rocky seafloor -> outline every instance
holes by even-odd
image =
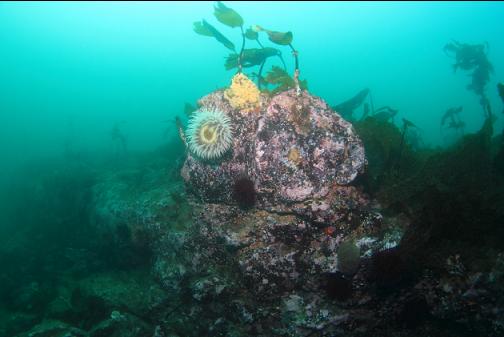
[[[263,100],[256,111],[244,113],[229,105],[222,90],[201,98],[200,106],[225,112],[235,126],[232,150],[219,162],[207,163],[189,154],[178,140],[156,153],[131,156],[122,162],[90,164],[80,158],[40,170],[35,181],[21,182],[15,188],[32,192],[9,196],[18,202],[10,216],[23,225],[1,244],[0,336],[39,337],[283,336],[501,336],[504,332],[504,179],[495,155],[501,145],[492,135],[490,121],[477,133],[466,136],[449,149],[421,150],[410,145],[400,148],[401,131],[391,123],[371,118],[351,124],[330,109],[323,100],[304,91],[291,90]],[[19,218],[22,209],[32,212]]]

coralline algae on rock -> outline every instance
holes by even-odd
[[[262,199],[262,206],[284,212],[293,211],[321,222],[329,222],[341,219],[343,209],[350,208],[350,203],[360,204],[353,194],[357,193],[355,189],[347,187],[364,168],[365,164],[364,148],[361,141],[355,133],[351,125],[330,109],[324,101],[305,92],[299,96],[292,90],[273,97],[264,113],[259,120],[256,134],[254,163],[257,170],[258,192]],[[345,205],[330,200],[342,196],[349,202]]]
[[[237,282],[246,286],[255,298],[271,299],[301,287],[317,292],[324,274],[340,272],[355,274],[359,266],[359,248],[355,249],[357,256],[340,260],[338,249],[342,242],[366,236],[375,236],[380,230],[380,221],[366,221],[374,218],[367,209],[367,199],[352,183],[365,168],[366,162],[363,145],[350,123],[344,120],[321,99],[303,91],[298,95],[296,90],[289,90],[271,97],[261,96],[258,112],[246,113],[232,105],[224,91],[215,91],[198,101],[202,109],[223,111],[234,126],[233,147],[222,160],[210,163],[197,159],[189,153],[181,173],[201,212],[194,213],[197,227],[193,232],[194,245],[187,249],[206,257],[205,268],[210,264],[219,269],[226,265],[241,270]],[[237,193],[245,193],[253,197],[245,208]],[[239,186],[247,181],[246,189]]]
[[[218,109],[227,114],[235,127],[232,150],[229,156],[219,162],[209,165],[189,155],[183,168],[182,174],[191,190],[205,202],[223,202],[227,204],[236,204],[231,192],[236,178],[245,177],[255,182],[257,197],[257,207],[275,212],[284,212],[298,214],[318,222],[326,223],[343,220],[351,210],[366,203],[365,199],[351,184],[358,174],[363,172],[366,163],[363,145],[350,123],[344,120],[321,99],[313,96],[304,91],[299,96],[294,89],[279,94],[270,99],[262,97],[260,113],[244,114],[233,106],[222,91],[214,92],[200,100],[201,107],[210,110]]]

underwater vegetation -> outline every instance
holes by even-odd
[[[472,71],[471,76],[472,81],[467,87],[467,89],[472,91],[480,97],[480,103],[484,111],[486,117],[490,116],[491,112],[488,99],[485,92],[486,86],[490,79],[490,77],[494,70],[492,65],[487,57],[488,44],[475,44],[461,43],[457,41],[452,41],[444,46],[444,50],[446,54],[455,59],[453,67],[454,73],[459,69],[466,71]]]
[[[452,130],[460,136],[464,134],[464,129],[466,125],[464,121],[460,118],[460,113],[464,107],[460,106],[458,107],[452,107],[446,110],[446,112],[442,115],[441,122],[441,132],[448,130]]]
[[[205,20],[198,21],[194,23],[193,30],[198,34],[204,36],[213,37],[225,47],[233,51],[226,59],[225,66],[226,70],[237,68],[240,74],[244,68],[260,67],[258,71],[251,74],[257,78],[257,83],[259,90],[263,85],[272,86],[274,93],[292,88],[303,89],[307,87],[306,81],[299,81],[299,67],[298,52],[292,44],[293,36],[292,32],[282,32],[270,30],[257,25],[252,25],[244,31],[244,20],[236,11],[224,5],[222,2],[218,1],[214,8],[214,15],[219,22],[231,28],[240,28],[242,38],[241,47],[238,51],[234,44],[214,27]],[[282,55],[282,53],[279,49],[272,47],[265,47],[259,38],[261,32],[266,34],[270,42],[280,46],[288,46],[295,60],[295,68],[292,77],[288,75]],[[265,79],[263,76],[264,67],[267,60],[272,57],[278,57],[283,65],[284,69],[274,66]],[[259,48],[245,48],[247,40],[254,41],[258,44]]]
[[[267,88],[272,88],[270,89],[264,89],[263,92],[269,92],[272,96],[280,92],[288,90],[296,86],[294,79],[283,69],[277,66],[273,66],[270,71],[267,72],[266,76],[259,79],[260,83],[265,84]],[[299,86],[301,90],[307,90],[308,88],[307,80],[305,79],[303,80],[299,80]]]
[[[368,162],[369,169],[367,173],[366,186],[372,190],[378,186],[382,186],[388,184],[383,180],[390,180],[389,182],[396,180],[398,175],[415,169],[417,166],[418,157],[414,155],[414,142],[407,137],[412,128],[408,122],[403,122],[402,128],[398,127],[391,121],[370,116],[361,120],[354,122],[354,127],[366,146],[366,155]],[[400,171],[395,169],[400,166]]]
[[[265,62],[268,57],[277,56],[281,57],[281,52],[275,48],[268,47],[264,48],[256,48],[244,49],[241,61],[243,68],[249,68],[255,66],[261,65]],[[232,54],[227,57],[225,65],[226,70],[230,70],[239,67],[240,58],[238,54]]]
[[[332,107],[336,111],[342,115],[345,119],[351,120],[354,118],[353,116],[355,109],[362,105],[364,101],[370,93],[370,91],[367,87],[358,93],[353,97],[343,102]],[[367,115],[366,113],[364,117]]]
[[[372,98],[371,92],[369,88],[365,88],[349,99],[333,106],[332,109],[346,119],[353,122],[365,120],[368,117],[373,117],[374,119],[386,122],[391,121],[393,122],[394,118],[400,111],[389,106],[382,106],[375,109]],[[361,106],[363,106],[363,111],[359,119],[355,114],[356,109]],[[365,102],[367,98],[369,102]]]
[[[97,159],[73,157],[30,165],[25,180],[15,181],[2,200],[7,224],[0,237],[0,337],[72,337],[282,336],[303,337],[503,336],[504,326],[504,139],[493,135],[493,116],[486,112],[483,126],[475,133],[465,133],[460,115],[464,107],[455,104],[441,115],[441,128],[462,131],[449,147],[427,147],[422,142],[417,122],[403,117],[390,104],[374,107],[369,87],[333,107],[309,92],[305,81],[299,80],[299,65],[292,32],[276,32],[254,24],[246,29],[244,20],[237,12],[218,1],[213,9],[217,21],[241,33],[241,48],[204,19],[193,24],[195,33],[215,39],[232,53],[226,58],[225,69],[237,71],[226,88],[217,89],[200,98],[195,105],[186,103],[183,112],[189,120],[185,132],[181,117],[169,121],[172,128],[163,147],[146,153],[126,152],[126,136],[117,122],[110,136],[123,156]],[[453,42],[444,49],[456,59],[455,70],[474,71],[470,89],[483,99],[488,80],[480,74],[491,71],[484,47]],[[288,47],[296,61],[292,77],[284,67],[273,65],[268,72],[264,67],[271,58],[282,58],[280,49],[263,46],[262,35],[276,46]],[[246,49],[250,41],[260,47]]]
[[[193,217],[195,203],[178,174],[181,166],[172,166],[173,158],[185,158],[183,146],[175,137],[158,153],[138,157],[122,167],[97,165],[89,172],[87,166],[67,167],[55,172],[50,167],[46,168],[37,194],[26,204],[30,182],[17,192],[18,207],[29,207],[32,212],[24,212],[26,225],[45,213],[44,228],[52,223],[53,231],[28,226],[2,247],[3,264],[2,285],[2,310],[8,310],[0,321],[0,331],[6,336],[49,335],[152,337],[154,332],[187,336],[207,335],[209,326],[223,334],[255,335],[260,328],[263,335],[302,335],[315,330],[315,337],[344,331],[348,336],[362,336],[362,331],[377,336],[428,335],[434,331],[441,336],[457,336],[468,328],[474,336],[499,336],[501,318],[494,313],[504,295],[498,284],[503,281],[502,228],[503,176],[493,169],[493,147],[488,122],[478,133],[465,135],[448,149],[417,150],[404,135],[415,128],[407,119],[397,126],[391,121],[368,116],[354,124],[363,141],[369,163],[367,177],[380,177],[368,183],[369,198],[376,198],[383,216],[371,221],[360,207],[349,222],[366,222],[367,235],[361,241],[350,237],[341,242],[339,225],[307,221],[282,209],[270,213],[260,207],[264,200],[253,176],[234,176],[229,180],[232,202],[228,205],[214,203],[199,205],[198,215]],[[397,158],[403,136],[404,142],[400,165],[392,165]],[[76,235],[59,235],[71,225]],[[275,130],[269,129],[266,141],[272,142]],[[27,265],[26,260],[34,251],[38,257]],[[367,180],[360,178],[354,183],[362,187]],[[32,241],[28,252],[21,248]],[[35,243],[29,236],[41,236]],[[299,146],[299,156],[307,155]],[[176,152],[168,150],[178,144]],[[224,323],[214,324],[220,317]],[[487,293],[496,299],[489,301]]]

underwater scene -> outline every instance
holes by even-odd
[[[0,337],[149,337],[242,336],[449,337],[504,336],[504,24],[504,2],[68,2],[0,2]]]

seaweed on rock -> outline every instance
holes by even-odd
[[[286,86],[287,81],[286,77],[282,74],[283,79],[280,83],[277,75],[273,84],[278,85],[274,90],[286,90],[290,87],[294,87],[298,92],[306,87],[306,81],[299,80],[299,68],[298,51],[292,46],[293,36],[293,32],[281,32],[269,30],[257,25],[252,25],[245,32],[244,27],[244,21],[240,15],[234,10],[226,6],[220,1],[216,3],[214,14],[218,21],[232,28],[239,27],[241,32],[241,48],[237,51],[234,44],[214,27],[205,20],[195,22],[193,29],[198,35],[213,37],[227,48],[233,51],[226,59],[225,64],[225,69],[230,70],[236,68],[240,74],[244,68],[250,68],[258,66],[259,70],[250,74],[257,78],[257,82],[259,89],[264,84],[266,85],[271,83],[264,79],[262,74],[267,60],[273,57],[278,57],[283,67],[286,74],[286,66],[280,50],[272,47],[266,47],[260,42],[259,35],[260,32],[265,32],[271,42],[277,45],[289,47],[294,58],[295,66],[292,79],[287,75],[293,82],[292,85]],[[245,48],[247,40],[255,41],[261,48]],[[278,74],[278,71],[274,66],[272,72]]]

